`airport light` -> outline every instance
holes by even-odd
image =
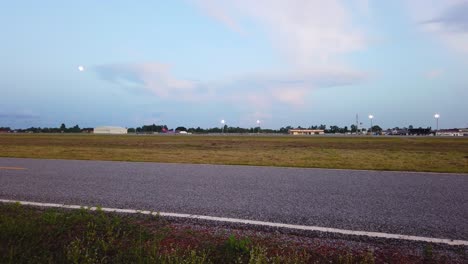
[[[226,123],[224,119],[222,121],[221,119],[222,129],[222,133],[224,133],[224,129],[225,123]]]
[[[368,116],[370,120],[371,125],[370,129],[371,133],[372,136],[373,130],[373,126],[372,121],[374,117],[372,114]]]
[[[434,116],[434,117],[436,120],[436,133],[437,133],[439,126],[438,121],[440,117],[440,114],[436,113]]]
[[[256,122],[257,126],[259,129],[258,130],[258,134],[260,131],[260,120],[258,120]]]

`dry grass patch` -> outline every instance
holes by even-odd
[[[272,166],[305,167],[352,169],[398,170],[415,171],[450,172],[468,173],[468,138],[401,137],[327,137],[259,136],[189,136],[183,135],[147,136],[63,135],[36,134],[29,135],[0,135],[0,156],[7,157],[67,159],[162,162],[185,163],[230,164]]]

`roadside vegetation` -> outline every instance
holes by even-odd
[[[112,136],[108,135],[46,134],[0,134],[0,157],[7,157],[96,160],[165,162],[176,163],[193,163],[272,166],[382,170],[468,173],[468,138],[412,137],[342,137],[320,136],[299,137],[291,136],[205,136],[183,135],[134,135]]]
[[[13,204],[0,204],[0,263],[201,263],[372,263],[452,263],[453,259],[433,251],[430,246],[424,249],[421,254],[406,255],[401,250],[389,251],[378,251],[374,249],[348,248],[339,245],[316,242],[304,244],[303,239],[285,240],[272,234],[268,235],[251,233],[246,235],[234,230],[219,229],[215,227],[205,228],[192,225],[175,224],[158,217],[140,217],[106,213],[100,211],[74,210],[70,211],[50,209],[45,210]],[[463,257],[458,254],[456,262],[463,263]]]

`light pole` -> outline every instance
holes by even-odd
[[[222,128],[222,133],[224,133],[225,120],[223,120],[225,119],[221,120]]]
[[[261,132],[260,131],[260,120],[257,120],[256,122],[258,129],[257,133]]]
[[[434,117],[436,120],[436,134],[437,136],[437,132],[439,127],[438,121],[440,117],[440,115],[436,113],[434,116]]]
[[[374,117],[373,115],[369,115],[370,122],[371,124],[370,130],[371,132],[371,136],[373,132],[373,126],[372,121]]]

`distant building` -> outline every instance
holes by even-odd
[[[96,134],[127,134],[127,129],[122,127],[104,126],[100,127],[95,127],[93,133]]]
[[[289,132],[287,133],[294,135],[319,135],[324,134],[324,130],[320,130],[314,129],[315,130],[309,129],[291,129],[287,131]]]
[[[401,135],[399,136],[409,135],[409,133],[408,129],[404,128],[404,129],[395,128],[393,129],[388,129],[385,134],[388,135]]]
[[[438,136],[468,136],[468,131],[464,129],[441,129],[436,132],[437,137]]]

